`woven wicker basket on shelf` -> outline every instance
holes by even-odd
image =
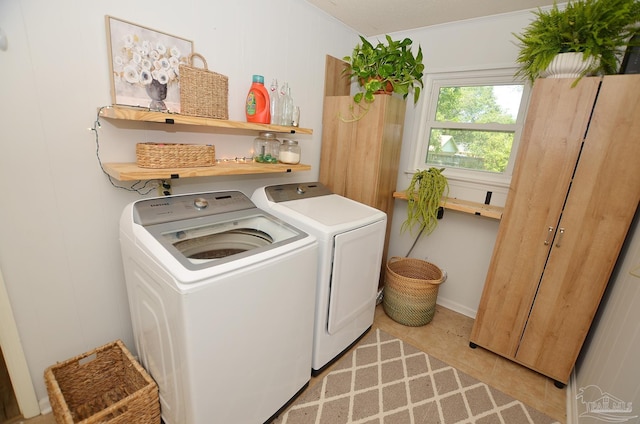
[[[48,368],[44,374],[47,390],[55,419],[58,424],[72,424],[76,423],[87,424],[101,423],[118,424],[161,424],[158,388],[154,381],[134,358],[121,341],[118,340]]]
[[[427,324],[433,319],[439,286],[445,281],[446,275],[440,268],[433,264],[419,259],[391,257],[386,266],[383,305],[385,312],[395,321],[408,326],[421,326]]]
[[[180,113],[186,115],[228,120],[228,77],[208,70],[208,66],[204,57],[197,53],[193,53],[189,56],[187,65],[182,64],[179,66],[180,82]],[[193,66],[193,59],[197,57],[203,62],[204,69]]]
[[[167,168],[202,167],[215,165],[215,146],[209,145],[174,144],[156,143],[138,143],[136,146],[136,162],[139,167],[160,169]]]

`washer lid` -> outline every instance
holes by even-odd
[[[307,237],[307,234],[280,220],[255,208],[206,217],[149,225],[144,227],[160,244],[166,250],[188,270],[196,270],[215,266],[225,263],[238,260],[284,246]]]

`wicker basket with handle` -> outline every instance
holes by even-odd
[[[205,58],[201,55],[197,53],[191,53],[188,58],[188,64],[181,64],[179,67],[180,79],[180,113],[185,115],[219,119],[228,119],[228,77],[208,70],[208,66]],[[197,57],[203,62],[204,69],[194,66],[193,59]]]
[[[161,420],[158,388],[156,383],[135,359],[120,340],[116,341],[47,368],[44,375],[47,390],[55,419],[58,424],[72,424],[76,423],[87,424],[101,423],[118,424],[160,424]]]
[[[383,300],[383,307],[386,313],[395,321],[408,326],[421,326],[427,324],[433,319],[439,287],[446,279],[446,274],[440,268],[433,264],[422,260],[411,258],[391,257],[387,263],[385,275],[385,282]]]

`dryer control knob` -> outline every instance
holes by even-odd
[[[196,198],[194,201],[194,206],[198,209],[205,209],[207,206],[208,208],[208,201],[204,198],[199,197],[201,198]]]
[[[301,186],[297,186],[296,190],[298,194],[304,194],[306,190]]]

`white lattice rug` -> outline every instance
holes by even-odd
[[[522,424],[526,423],[545,424],[557,423],[553,419],[509,396],[432,357],[412,346],[378,329],[369,333],[356,348],[339,360],[333,370],[322,380],[309,389],[273,422],[279,424],[375,424],[433,424],[437,423]]]

